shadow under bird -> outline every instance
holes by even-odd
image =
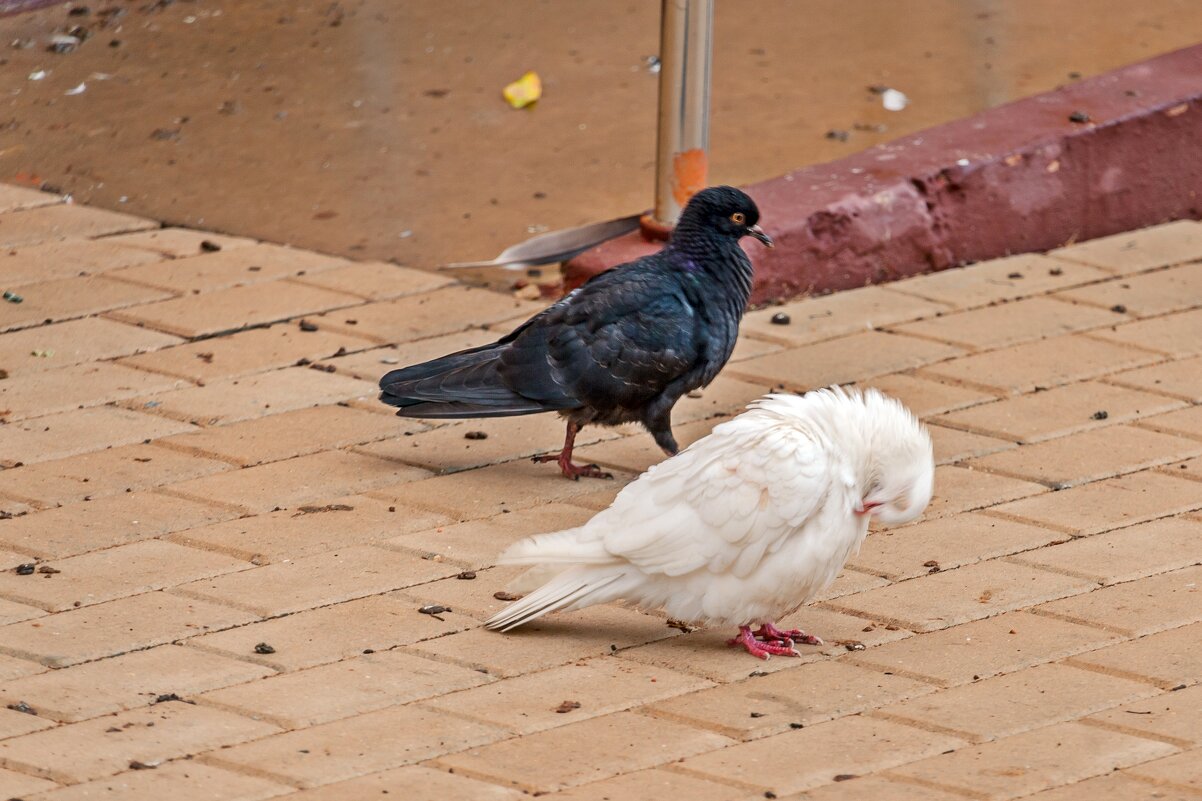
[[[575,436],[583,426],[641,422],[669,456],[679,450],[670,425],[671,410],[680,397],[711,382],[731,356],[752,288],[752,266],[738,241],[750,235],[771,248],[772,240],[758,227],[759,211],[751,198],[736,188],[721,186],[704,189],[690,200],[663,250],[599,274],[498,341],[389,372],[380,381],[382,403],[398,407],[397,416],[420,418],[486,418],[558,411],[567,421],[567,434],[560,454],[535,457],[535,461],[557,461],[565,477],[611,477],[594,465],[576,465],[571,462]]]
[[[534,565],[511,590],[533,590],[486,621],[487,628],[507,631],[557,610],[573,610],[616,600],[641,609],[660,609],[685,624],[738,626],[739,634],[728,642],[764,660],[773,654],[798,655],[795,643],[822,644],[819,638],[797,629],[780,630],[775,623],[825,589],[866,538],[870,517],[895,526],[916,519],[930,502],[934,471],[931,440],[925,429],[901,403],[872,389],[863,392],[833,387],[799,396],[768,395],[676,456],[658,464],[621,490],[612,504],[580,527],[520,540],[501,555],[497,564]]]

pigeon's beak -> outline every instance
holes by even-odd
[[[762,243],[769,248],[774,248],[774,243],[771,237],[764,232],[759,225],[753,225],[747,228],[747,233]]]

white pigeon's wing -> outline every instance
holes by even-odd
[[[833,473],[826,454],[806,433],[776,417],[750,412],[717,428],[712,434],[677,456],[660,464],[621,493],[609,510],[594,518],[585,528],[601,533],[604,550],[650,574],[681,575],[699,569],[747,576],[766,554],[777,550],[826,500],[833,484],[847,479]]]

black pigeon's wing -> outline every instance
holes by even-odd
[[[535,318],[506,338],[498,371],[505,384],[525,397],[556,405],[572,400],[579,406],[636,409],[658,396],[667,386],[695,368],[702,351],[695,312],[676,281],[662,271],[635,264],[600,275]]]

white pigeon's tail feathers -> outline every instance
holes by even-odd
[[[538,589],[511,604],[485,622],[486,628],[505,632],[534,620],[548,613],[559,610],[568,611],[614,600],[621,597],[621,580],[625,574],[621,571],[603,572],[596,568],[579,567],[566,570]]]
[[[515,565],[590,565],[614,563],[615,557],[606,551],[600,537],[585,532],[585,526],[526,538],[513,544],[498,557],[497,563]]]

